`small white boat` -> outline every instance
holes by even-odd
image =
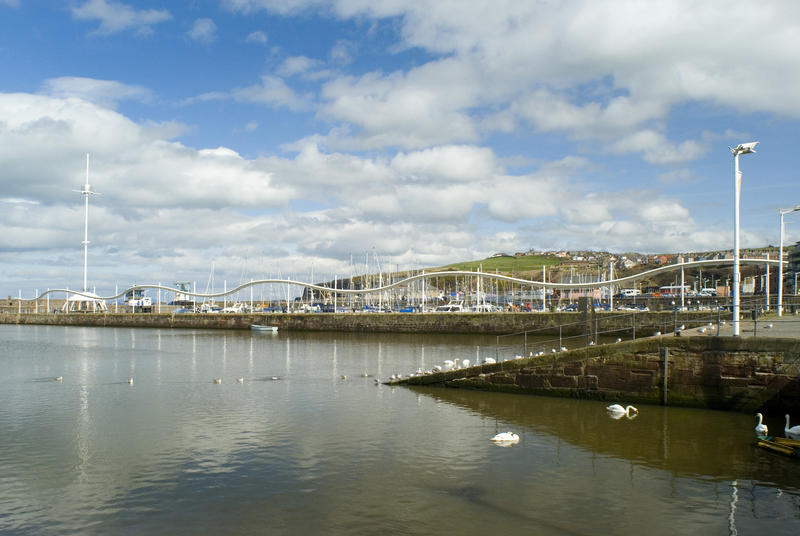
[[[253,324],[249,326],[252,331],[265,332],[277,332],[278,330],[278,326],[261,325],[257,324]]]

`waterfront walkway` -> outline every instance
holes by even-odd
[[[749,318],[740,322],[740,336],[746,337],[795,338],[800,340],[800,315],[784,314],[781,318],[773,313],[759,317],[758,322],[754,322]],[[728,321],[720,327],[720,336],[732,336],[733,332],[732,322]],[[714,328],[707,331],[716,336],[716,325]],[[687,334],[695,335],[697,330],[687,330]]]

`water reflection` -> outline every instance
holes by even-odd
[[[414,391],[514,426],[552,437],[588,451],[630,461],[683,476],[695,476],[720,480],[748,479],[778,485],[784,490],[800,491],[800,465],[775,461],[771,455],[755,448],[750,416],[735,413],[657,406],[641,406],[638,418],[617,420],[608,416],[604,402],[488,393],[477,396],[472,392],[453,389],[413,387]]]
[[[798,464],[752,448],[752,416],[641,405],[637,419],[610,420],[604,403],[442,389],[375,386],[372,376],[436,365],[446,359],[477,356],[482,338],[425,335],[317,334],[281,333],[274,337],[196,330],[126,330],[0,326],[0,467],[0,533],[61,534],[154,534],[219,532],[229,534],[428,534],[505,532],[547,534],[599,534],[752,533],[795,534],[800,527]],[[506,429],[518,433],[519,443],[500,449],[489,440]],[[125,384],[124,370],[136,371],[135,387]],[[223,383],[215,386],[210,379],[222,375]],[[51,380],[63,373],[64,383]]]

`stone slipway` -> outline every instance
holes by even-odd
[[[595,346],[532,357],[406,378],[388,383],[410,385],[428,385],[542,395],[606,400],[610,402],[660,404],[752,412],[759,409],[800,413],[800,339],[792,338],[689,336],[683,336],[667,335],[614,344]],[[666,390],[664,380],[665,355],[667,374]]]

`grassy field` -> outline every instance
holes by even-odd
[[[518,257],[495,257],[479,260],[457,263],[433,269],[438,271],[453,270],[476,271],[479,267],[484,272],[492,272],[497,271],[505,274],[540,271],[543,265],[549,267],[558,265],[561,259],[555,257],[532,255]]]

